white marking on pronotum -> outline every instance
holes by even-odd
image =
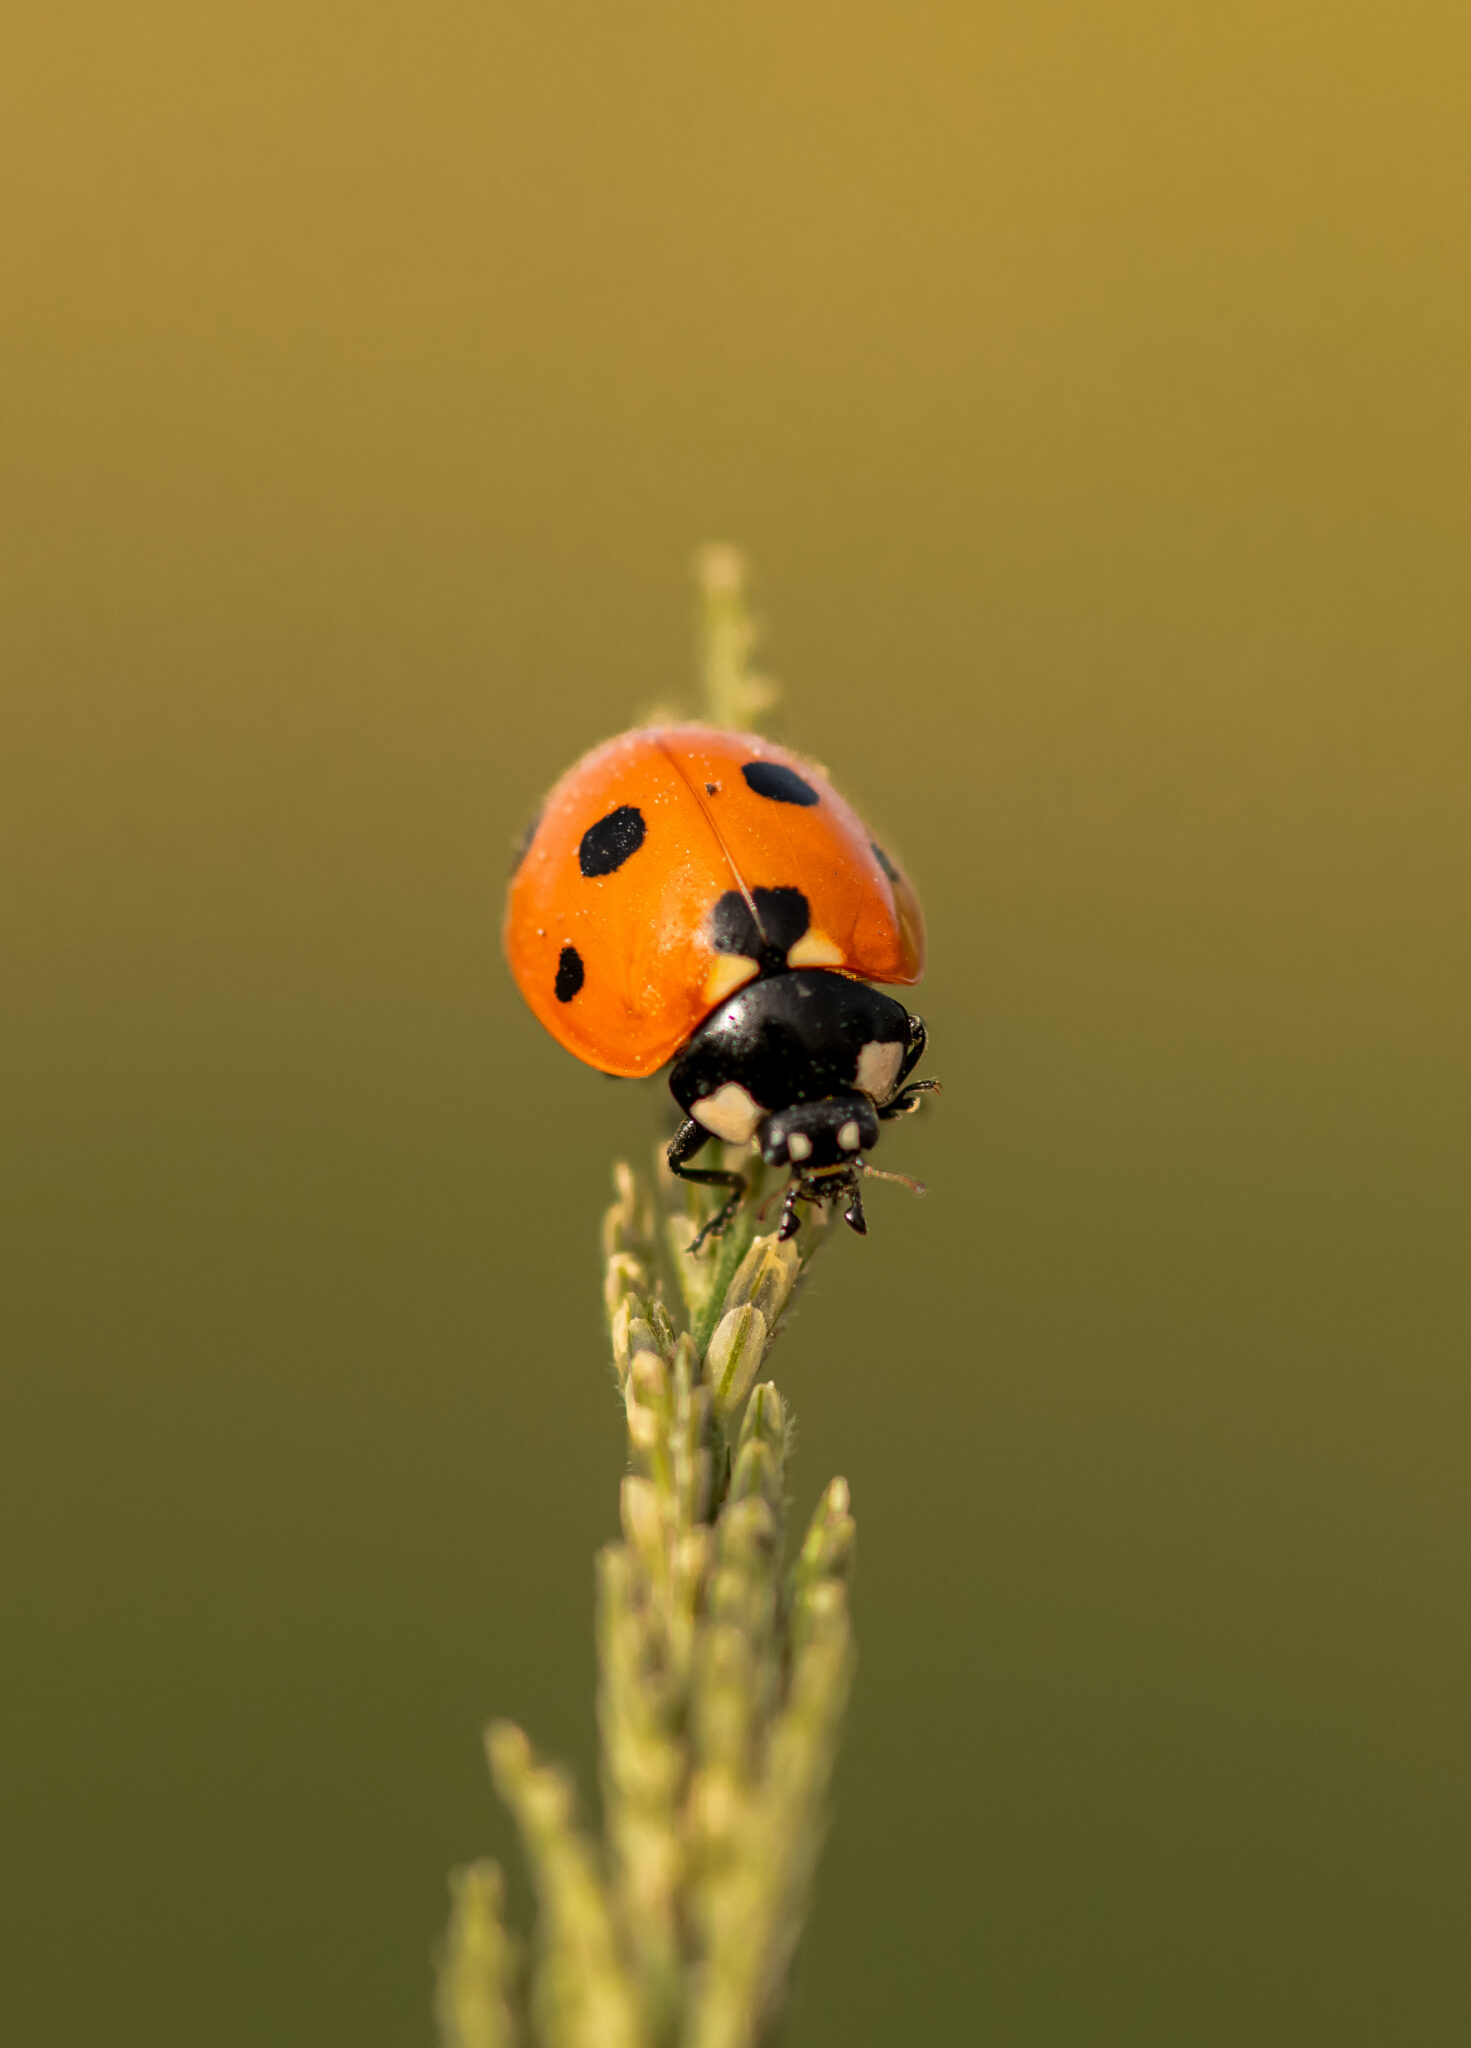
[[[859,1149],[861,1142],[861,1133],[857,1119],[849,1119],[841,1125],[837,1134],[838,1145],[842,1150],[853,1151]]]
[[[840,965],[844,958],[843,950],[828,935],[813,927],[787,951],[787,963],[789,967],[826,967]]]
[[[791,1135],[788,1141],[788,1152],[791,1159],[798,1161],[806,1160],[811,1154],[813,1148],[810,1139],[800,1131]]]
[[[747,956],[735,954],[720,954],[715,960],[706,978],[704,993],[706,1001],[713,1005],[722,1001],[737,989],[756,976],[759,971],[758,963]]]
[[[714,1135],[729,1143],[744,1143],[750,1139],[766,1113],[743,1086],[736,1082],[726,1082],[710,1097],[699,1099],[691,1107],[691,1115]]]
[[[892,1093],[902,1064],[904,1049],[899,1043],[872,1041],[863,1046],[858,1061],[856,1075],[856,1086],[876,1102],[885,1102]]]

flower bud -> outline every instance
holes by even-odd
[[[767,1323],[761,1311],[750,1303],[727,1311],[716,1327],[707,1350],[704,1371],[720,1419],[728,1420],[745,1398],[765,1354],[767,1342]]]
[[[800,1275],[801,1256],[795,1239],[782,1240],[772,1234],[755,1240],[734,1275],[726,1296],[727,1306],[734,1307],[750,1302],[760,1310],[769,1329],[774,1329]]]

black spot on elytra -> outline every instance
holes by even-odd
[[[716,782],[707,781],[704,786],[707,794],[712,796],[716,794],[720,793],[721,785],[718,781]]]
[[[585,970],[581,957],[573,945],[564,945],[561,950],[554,985],[554,993],[558,1001],[565,1004],[571,1002],[583,986]]]
[[[541,821],[543,813],[540,808],[529,821],[514,849],[510,873],[513,877],[522,865],[529,851]]]
[[[738,890],[727,891],[718,900],[710,915],[710,934],[715,951],[755,959],[764,973],[776,972],[785,966],[787,953],[806,933],[810,924],[810,908],[804,893],[793,886],[770,889],[756,888],[752,893],[755,909]]]
[[[885,875],[892,882],[897,882],[900,878],[900,872],[886,853],[876,842],[870,842],[871,849]]]
[[[783,764],[758,760],[743,764],[742,775],[754,793],[770,800],[806,807],[819,803],[819,793],[796,772]]]
[[[582,836],[579,847],[579,867],[584,878],[595,878],[614,873],[643,844],[647,828],[642,813],[634,806],[621,804],[587,829]]]

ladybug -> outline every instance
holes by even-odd
[[[691,724],[637,728],[588,753],[554,787],[523,841],[510,886],[503,942],[515,978],[532,1011],[567,1050],[614,1076],[645,1077],[671,1061],[670,1088],[685,1117],[668,1148],[669,1167],[684,1180],[728,1189],[728,1199],[693,1243],[723,1230],[747,1189],[743,1174],[689,1165],[710,1139],[755,1144],[768,1164],[790,1168],[778,1235],[787,1239],[798,1229],[797,1202],[843,1202],[846,1222],[866,1230],[859,1183],[883,1123],[914,1110],[935,1081],[907,1081],[927,1044],[924,1021],[867,983],[915,984],[924,970],[924,926],[910,883],[816,766],[763,738]]]

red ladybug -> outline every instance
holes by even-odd
[[[737,1145],[754,1139],[767,1162],[791,1168],[779,1235],[798,1229],[796,1202],[846,1200],[845,1220],[864,1231],[859,1179],[881,1123],[912,1111],[933,1081],[905,1082],[927,1043],[924,1021],[863,982],[917,983],[924,967],[923,919],[912,887],[816,766],[755,735],[688,725],[635,729],[584,756],[554,787],[526,837],[510,887],[503,943],[527,1004],[563,1046],[590,1065],[617,1076],[646,1076],[674,1058],[669,1086],[687,1117],[668,1148],[670,1167],[685,1179],[729,1188],[731,1196],[695,1242],[722,1230],[746,1190],[743,1175],[687,1165],[712,1136]]]

